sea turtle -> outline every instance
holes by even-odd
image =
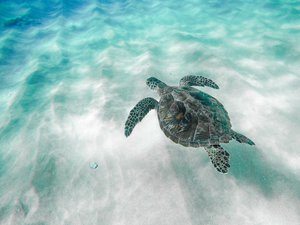
[[[208,154],[215,168],[220,172],[227,173],[229,166],[229,153],[221,147],[220,143],[227,143],[231,140],[234,139],[241,143],[245,143],[250,145],[254,145],[253,141],[243,135],[232,130],[230,120],[227,112],[219,101],[213,97],[191,86],[207,86],[215,89],[219,89],[218,85],[211,80],[201,76],[189,75],[184,77],[180,80],[179,87],[169,86],[155,77],[151,77],[147,79],[146,83],[151,89],[156,90],[160,97],[160,102],[150,97],[145,98],[138,102],[131,111],[125,124],[125,136],[128,137],[137,123],[140,122],[151,109],[156,109],[160,126],[166,136],[174,142],[189,147],[204,147]]]

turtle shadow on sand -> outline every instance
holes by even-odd
[[[225,176],[229,176],[235,180],[240,185],[252,186],[261,192],[266,198],[271,198],[281,193],[286,192],[290,193],[300,199],[300,181],[296,179],[294,174],[293,174],[287,169],[278,166],[280,165],[271,162],[264,157],[267,157],[263,154],[261,149],[254,148],[246,146],[241,147],[240,143],[231,143],[226,145],[231,157],[231,165],[230,172]],[[199,172],[201,172],[200,165],[203,161],[202,152],[193,151],[187,153],[184,151],[173,149],[168,150],[171,160],[172,166],[177,178],[184,184],[193,183],[190,190],[193,196],[198,195],[194,188],[197,190],[203,186],[204,180],[199,179]],[[202,195],[200,190],[199,195]],[[190,185],[183,185],[188,187]],[[207,163],[207,161],[203,163]]]
[[[256,149],[256,148],[252,151],[247,146],[243,147],[246,149],[241,149],[237,143],[231,143],[230,148],[232,153],[232,157],[231,159],[233,163],[230,173],[234,178],[240,182],[256,186],[265,196],[270,197],[277,195],[279,191],[289,192],[295,195],[300,199],[300,180],[294,179],[295,175],[290,172],[287,168],[282,167],[281,163],[270,162],[262,152],[262,149]]]
[[[232,201],[237,201],[237,204],[247,201],[242,195],[240,200],[240,191],[237,192],[236,188],[226,187],[227,179],[233,179],[239,190],[243,190],[243,187],[249,187],[259,192],[267,199],[273,199],[278,197],[284,193],[299,199],[300,199],[300,182],[294,179],[292,174],[267,162],[260,149],[254,149],[250,147],[243,148],[237,143],[227,144],[227,149],[232,156],[231,161],[232,165],[228,174],[225,176],[216,172],[214,177],[207,173],[210,168],[204,167],[202,163],[208,163],[208,159],[203,157],[204,152],[197,152],[202,150],[196,150],[187,152],[183,150],[169,146],[167,150],[170,156],[171,165],[180,186],[181,193],[184,199],[187,212],[189,216],[192,225],[205,224],[211,224],[211,218],[214,217],[216,212],[222,212],[222,218],[230,218],[234,212],[231,209]],[[247,197],[255,197],[245,189]]]
[[[230,218],[233,212],[231,205],[245,202],[249,198],[254,197],[248,188],[259,192],[267,199],[273,199],[278,197],[283,194],[291,196],[300,199],[300,182],[292,177],[296,176],[286,170],[276,167],[271,163],[266,160],[260,149],[255,149],[245,146],[241,148],[239,143],[231,143],[226,146],[232,157],[231,160],[232,165],[228,174],[224,175],[212,171],[208,174],[210,167],[203,167],[203,164],[208,164],[208,159],[203,156],[203,149],[191,150],[188,151],[173,147],[169,145],[167,148],[170,158],[172,168],[175,176],[179,184],[181,193],[185,202],[186,210],[189,216],[192,225],[205,224],[211,224],[211,218],[214,217],[216,212],[222,212],[222,218]],[[232,183],[232,179],[234,181],[236,188],[227,187],[227,182]],[[244,187],[248,187],[245,191],[246,198],[240,195]],[[257,199],[258,203],[261,200]],[[213,177],[211,173],[214,173]]]

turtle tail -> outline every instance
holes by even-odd
[[[251,145],[255,145],[255,143],[250,139],[243,135],[232,130],[231,133],[232,138],[233,138],[237,141],[241,143],[245,143]]]

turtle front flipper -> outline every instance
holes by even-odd
[[[230,167],[229,162],[229,153],[225,150],[219,145],[212,145],[214,146],[205,147],[205,149],[207,152],[214,166],[219,172],[226,173],[228,172],[228,168]]]
[[[219,89],[218,85],[215,83],[210,79],[206,78],[202,76],[190,75],[183,77],[180,81],[180,86],[207,86],[215,89]]]
[[[237,141],[241,143],[245,143],[251,145],[255,145],[255,143],[250,139],[243,135],[236,132],[232,130],[231,129],[231,134],[232,138],[233,138]]]
[[[130,111],[129,115],[125,124],[125,136],[127,137],[130,135],[136,124],[142,120],[150,110],[156,108],[156,107],[158,103],[155,99],[148,97],[147,97],[138,102],[134,108]]]

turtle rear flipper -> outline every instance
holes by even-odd
[[[219,89],[218,85],[215,83],[210,79],[206,78],[202,76],[190,75],[183,77],[180,81],[180,86],[207,86],[215,89]]]
[[[255,145],[255,143],[250,139],[243,135],[236,132],[232,130],[231,133],[232,138],[233,138],[237,141],[241,143],[245,143],[251,145]]]
[[[227,173],[230,166],[229,163],[229,153],[223,149],[220,145],[212,145],[214,146],[205,147],[205,149],[207,152],[214,166],[217,170],[218,171],[222,173]]]
[[[134,128],[138,122],[140,122],[147,114],[150,110],[156,108],[156,107],[158,103],[155,99],[148,97],[147,97],[138,102],[135,106],[130,112],[129,115],[125,124],[125,136],[128,137],[131,133]]]

